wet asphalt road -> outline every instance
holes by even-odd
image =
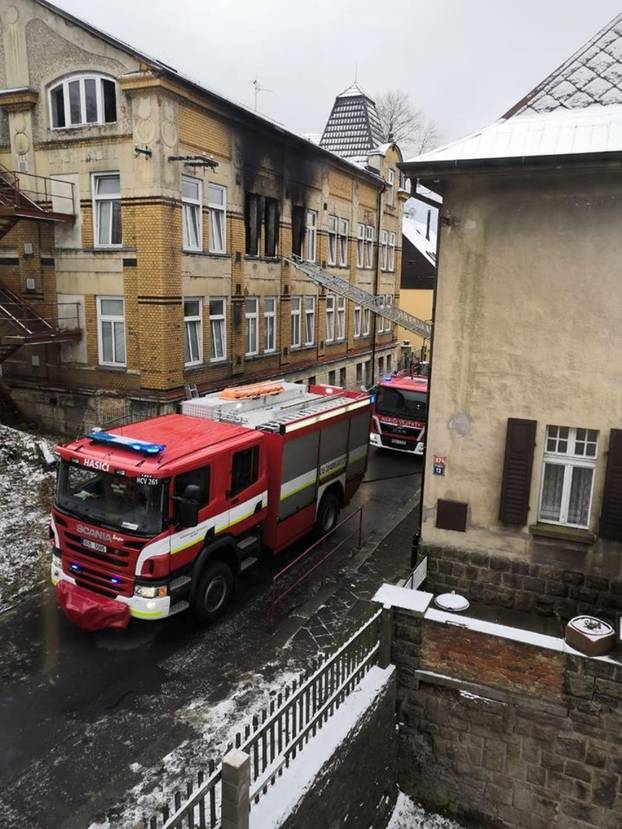
[[[355,552],[353,538],[280,608],[279,624],[273,633],[270,624],[270,584],[274,573],[307,545],[300,544],[277,563],[266,559],[243,575],[228,615],[209,629],[196,629],[187,613],[162,622],[133,624],[125,631],[104,631],[89,635],[70,625],[57,610],[51,586],[0,617],[0,827],[15,829],[85,829],[94,818],[119,803],[140,777],[129,770],[133,762],[150,768],[182,742],[196,737],[196,731],[179,712],[198,698],[219,702],[245,678],[259,672],[268,682],[270,672],[278,673],[282,645],[300,630],[297,657],[306,658],[323,646],[330,646],[341,639],[339,625],[347,625],[348,598],[324,598],[316,623],[319,634],[295,609],[319,591],[339,586],[340,568]],[[363,539],[366,550],[382,540],[412,505],[420,485],[420,460],[395,453],[372,450],[365,482],[344,514],[364,507]],[[407,568],[408,549],[398,552],[400,566]],[[351,528],[345,527],[335,534],[344,537]]]

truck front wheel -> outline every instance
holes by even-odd
[[[338,522],[340,507],[340,501],[337,495],[333,492],[326,492],[322,498],[318,509],[316,521],[316,526],[321,535],[325,535],[333,529]]]
[[[193,615],[197,622],[204,624],[210,623],[221,616],[230,600],[233,590],[233,573],[230,566],[220,560],[207,565],[201,573],[192,604]]]

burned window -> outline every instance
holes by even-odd
[[[277,256],[278,248],[279,210],[278,200],[271,198],[265,198],[264,219],[265,230],[264,239],[264,252],[266,257],[273,257]]]
[[[292,211],[292,253],[295,255],[301,256],[304,236],[305,216],[306,212],[304,206],[293,206]]]
[[[259,241],[261,221],[260,202],[260,198],[257,194],[247,193],[245,201],[245,225],[246,247],[246,254],[252,256],[257,256],[259,253]]]

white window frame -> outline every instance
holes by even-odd
[[[395,173],[394,169],[390,168],[387,172],[387,206],[393,207],[395,202],[395,191],[394,187],[395,183]]]
[[[348,263],[348,247],[349,225],[349,221],[346,219],[338,219],[337,246],[338,263],[340,267],[347,267]]]
[[[346,298],[338,295],[336,303],[336,318],[337,322],[336,337],[337,341],[344,341],[346,337]]]
[[[315,262],[317,254],[317,230],[318,214],[317,210],[305,209],[305,260],[311,262]]]
[[[122,219],[121,190],[120,173],[116,171],[93,173],[91,177],[92,196],[93,232],[93,243],[95,248],[108,248],[117,249],[122,247],[123,224]],[[112,241],[104,242],[99,242],[100,206],[107,202],[118,202],[120,213],[121,241],[113,243]],[[104,178],[109,178],[116,177],[119,183],[118,195],[112,194],[103,194],[101,195],[97,193],[97,180]],[[109,238],[112,240],[113,219],[114,207],[111,207],[110,226]]]
[[[326,297],[326,331],[325,342],[330,343],[334,342],[335,338],[336,298],[334,294],[328,294]]]
[[[68,76],[59,81],[52,83],[48,88],[49,126],[53,130],[74,129],[116,123],[118,119],[118,86],[114,78],[98,73],[81,73]],[[96,80],[96,97],[97,119],[93,121],[86,121],[86,103],[85,80]],[[105,121],[105,109],[104,104],[103,81],[108,81],[114,85],[115,95],[115,121]],[[52,94],[58,87],[63,87],[63,101],[65,120],[65,126],[54,126],[53,113],[54,109],[53,105]],[[70,116],[71,112],[69,90],[69,83],[78,82],[80,90],[80,100],[81,122],[72,122]]]
[[[125,304],[124,297],[120,296],[97,296],[96,300],[97,320],[98,352],[98,365],[122,368],[127,367],[127,350],[125,320]],[[123,327],[124,360],[104,360],[103,332],[102,327],[102,323],[111,323],[112,329],[112,337],[113,359],[116,355],[115,336],[116,325],[121,324]],[[102,311],[102,301],[121,301],[123,310],[122,315],[104,314]]]
[[[365,259],[365,267],[368,269],[373,269],[374,258],[373,254],[374,250],[375,236],[375,228],[370,225],[366,225]]]
[[[182,224],[182,245],[185,252],[203,252],[202,202],[203,198],[202,186],[203,182],[194,176],[182,175],[181,180]],[[198,215],[197,227],[198,233],[198,237],[196,247],[191,243],[188,222],[188,218],[189,211],[196,211]],[[197,199],[183,195],[183,185],[185,181],[198,185],[198,195]]]
[[[370,321],[371,313],[369,308],[363,308],[363,315],[362,334],[364,337],[369,336],[370,332]]]
[[[596,464],[598,459],[598,447],[599,431],[583,427],[565,427],[551,424],[546,426],[541,474],[540,490],[538,502],[538,522],[581,529],[588,529],[590,523],[592,508]],[[573,468],[587,468],[592,470],[589,500],[587,514],[587,520],[585,524],[570,523],[568,519],[573,473]],[[542,501],[544,493],[545,471],[547,465],[558,465],[564,467],[559,520],[544,518],[542,514]],[[577,433],[584,430],[586,434],[590,431],[596,432],[596,440],[589,443],[595,443],[595,452],[593,456],[578,454],[574,451],[570,451],[572,446],[576,451],[577,437]],[[568,428],[567,451],[549,450],[549,440],[555,440],[559,444],[560,437],[553,438],[549,431],[554,428],[558,429],[563,428]]]
[[[396,236],[395,232],[390,232],[388,239],[388,269],[391,273],[395,271],[395,264],[396,242]]]
[[[385,271],[387,270],[388,252],[388,230],[382,230],[381,233],[380,256],[381,258],[381,270]]]
[[[302,296],[292,296],[290,303],[290,348],[293,350],[301,347],[301,318]]]
[[[190,353],[190,359],[186,361],[184,352],[184,367],[191,367],[203,364],[203,297],[190,296],[188,297],[183,297],[182,304],[184,316],[184,347],[185,345],[188,325],[192,325],[198,328],[197,335],[197,345],[198,353],[194,359]],[[199,313],[195,315],[186,316],[185,305],[186,302],[194,302],[198,303]],[[188,336],[188,343],[192,342]],[[189,353],[192,349],[189,345]]]
[[[384,333],[385,329],[385,321],[384,317],[379,314],[377,316],[377,333]],[[385,303],[385,295],[379,295],[379,308],[384,309]]]
[[[208,182],[207,186],[208,198],[207,205],[209,213],[209,232],[208,249],[210,253],[222,254],[226,253],[227,247],[226,215],[227,195],[227,188],[212,182]],[[221,225],[222,246],[218,246],[215,242],[216,235],[214,230],[216,223]],[[222,195],[222,203],[212,201],[210,197],[210,190],[218,190]]]
[[[393,307],[393,294],[387,294],[385,300],[385,307]],[[393,332],[393,323],[390,319],[385,319],[385,332]]]
[[[226,298],[222,297],[209,297],[208,302],[210,337],[210,363],[224,362],[227,357],[227,339],[226,316]],[[221,331],[222,337],[222,356],[214,356],[215,352],[216,330]],[[211,303],[222,302],[222,313],[218,314],[212,314],[212,308]]]
[[[253,356],[259,354],[259,298],[251,296],[245,298],[244,305],[245,329],[245,357]],[[254,303],[254,311],[248,309],[249,303]]]
[[[336,266],[337,262],[337,233],[338,221],[337,217],[333,215],[329,215],[328,220],[328,245],[327,264],[330,266]]]
[[[362,330],[362,309],[360,305],[356,305],[354,308],[354,338],[360,338]]]
[[[315,319],[316,297],[307,295],[304,298],[304,346],[311,346],[315,344]],[[308,337],[308,332],[310,332],[310,337]]]
[[[276,351],[276,331],[277,309],[278,305],[276,296],[264,297],[264,353],[272,353]],[[268,310],[269,303],[272,303],[272,311]],[[269,342],[269,334],[271,331],[271,342]]]
[[[365,225],[362,223],[358,223],[357,228],[357,267],[362,270],[365,266]]]

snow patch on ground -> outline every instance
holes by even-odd
[[[44,467],[36,443],[39,437],[0,424],[0,533],[1,543],[0,566],[0,612],[14,604],[23,595],[46,577],[49,563],[48,524],[54,489],[55,474]]]
[[[396,804],[387,829],[462,829],[461,825],[454,821],[436,814],[427,813],[422,807],[400,791]]]

